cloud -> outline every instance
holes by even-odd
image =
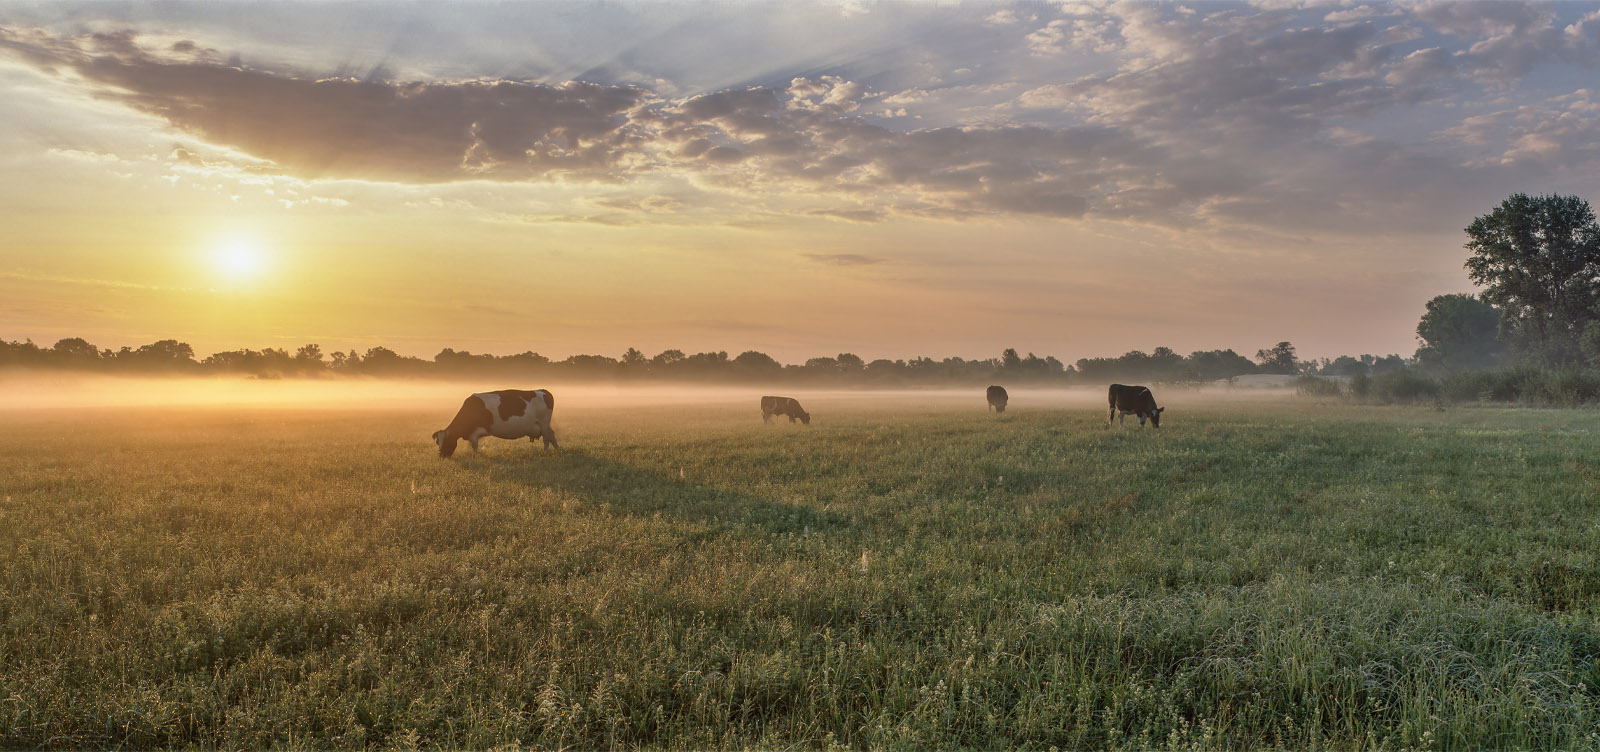
[[[809,216],[826,217],[861,223],[874,223],[884,219],[883,213],[877,210],[869,209],[817,209],[806,212]]]
[[[637,88],[575,82],[557,86],[500,81],[398,83],[344,78],[295,77],[203,60],[170,60],[145,51],[130,33],[94,34],[80,41],[6,33],[0,44],[41,65],[66,66],[99,88],[99,95],[164,119],[196,137],[238,149],[301,177],[337,176],[425,182],[504,174],[520,176],[600,169],[616,163],[627,145],[627,111],[639,105],[649,93]]]
[[[833,215],[865,220],[889,210],[950,217],[1012,212],[1076,218],[1084,212],[1094,181],[1076,181],[1084,191],[1060,192],[1061,175],[1105,157],[1084,147],[1113,140],[1095,128],[1047,132],[1031,127],[950,128],[907,132],[891,131],[852,114],[870,94],[864,85],[835,76],[795,77],[785,85],[723,90],[669,102],[642,88],[578,82],[552,85],[499,80],[452,82],[392,82],[288,75],[205,61],[171,60],[144,51],[131,34],[75,40],[7,36],[0,43],[34,60],[70,68],[99,87],[99,95],[161,117],[190,135],[270,162],[285,173],[302,178],[354,178],[426,183],[466,180],[624,180],[657,171],[696,171],[727,190],[800,190],[874,197],[878,214]],[[1051,185],[1049,194],[1026,196],[1017,181]],[[174,161],[196,164],[192,150],[174,151]]]
[[[1477,79],[1504,83],[1523,77],[1541,64],[1558,61],[1590,67],[1600,63],[1600,10],[1564,27],[1558,23],[1557,6],[1539,3],[1505,2],[1481,2],[1463,3],[1435,0],[1413,6],[1411,14],[1443,34],[1472,41],[1461,57]]]
[[[33,30],[0,30],[0,48],[78,89],[164,119],[187,142],[169,160],[188,169],[223,167],[308,178],[346,178],[421,184],[518,182],[583,188],[588,207],[502,208],[500,221],[616,224],[725,221],[772,227],[795,215],[874,223],[900,216],[960,219],[1003,216],[1117,220],[1184,228],[1245,222],[1277,228],[1336,227],[1359,207],[1367,227],[1399,225],[1436,209],[1461,181],[1504,182],[1541,163],[1575,171],[1597,159],[1587,142],[1597,116],[1581,101],[1512,112],[1507,104],[1470,107],[1484,80],[1499,85],[1551,62],[1592,66],[1600,33],[1600,15],[1517,4],[1324,5],[1293,2],[1256,7],[1130,3],[1064,4],[968,13],[967,28],[937,27],[954,52],[907,38],[917,60],[859,76],[859,63],[807,63],[749,77],[745,84],[682,95],[673,84],[549,83],[501,77],[393,81],[381,73],[357,78],[247,65],[198,41],[146,38],[128,31],[63,37]],[[1390,123],[1441,117],[1461,124],[1456,130],[1416,126],[1391,135]],[[631,58],[613,66],[652,74],[637,81],[668,81]],[[962,87],[927,82],[960,70]],[[229,155],[227,163],[197,157],[213,149]],[[1493,91],[1527,108],[1508,88]],[[885,57],[868,49],[858,59]]]
[[[1600,91],[1580,89],[1572,93],[1553,97],[1543,101],[1466,118],[1458,125],[1443,131],[1445,136],[1479,148],[1484,154],[1479,166],[1500,166],[1516,168],[1541,175],[1550,175],[1565,167],[1600,163]]]
[[[873,265],[883,263],[885,259],[877,257],[858,254],[814,254],[808,253],[801,256],[815,263],[838,266],[854,266]]]

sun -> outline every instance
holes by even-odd
[[[241,238],[230,238],[218,244],[213,251],[212,262],[217,272],[228,281],[236,283],[248,282],[257,279],[267,268],[267,258],[259,244],[251,239]]]

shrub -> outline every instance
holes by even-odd
[[[1449,402],[1503,401],[1515,398],[1504,396],[1508,389],[1501,372],[1476,371],[1472,372],[1446,374],[1441,380],[1441,396]]]
[[[1573,406],[1600,401],[1600,375],[1572,368],[1547,369],[1533,364],[1523,364],[1504,369],[1450,374],[1443,377],[1441,384],[1441,397],[1450,401],[1518,402],[1532,404]]]
[[[1295,381],[1297,393],[1302,396],[1315,397],[1338,397],[1344,392],[1343,388],[1339,380],[1311,375],[1303,375]]]
[[[1352,377],[1349,386],[1349,392],[1352,397],[1363,400],[1367,399],[1371,395],[1372,387],[1372,378],[1366,373],[1358,373]]]
[[[1530,369],[1523,382],[1522,399],[1544,403],[1571,406],[1592,402],[1600,395],[1600,381],[1593,373],[1587,373],[1569,367],[1550,370]]]
[[[1409,368],[1386,372],[1373,377],[1371,391],[1374,397],[1383,402],[1416,402],[1436,399],[1440,397],[1441,387],[1439,383],[1418,370]]]

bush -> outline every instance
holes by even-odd
[[[1295,381],[1297,393],[1302,396],[1313,397],[1337,397],[1343,394],[1343,388],[1339,380],[1311,375],[1303,375]]]
[[[1438,399],[1441,395],[1441,384],[1416,369],[1407,368],[1383,373],[1373,377],[1370,391],[1373,397],[1382,402],[1418,402]]]
[[[1499,370],[1449,374],[1442,379],[1441,396],[1450,401],[1518,402],[1529,404],[1573,406],[1600,401],[1600,375],[1573,368],[1546,369],[1530,363]]]
[[[1572,406],[1595,401],[1600,394],[1600,380],[1593,374],[1569,367],[1550,370],[1526,369],[1520,383],[1522,400],[1550,404]]]
[[[1473,372],[1446,374],[1441,381],[1441,397],[1450,402],[1503,401],[1514,399],[1514,392],[1508,389],[1509,385],[1502,377],[1501,372],[1477,371]]]
[[[1366,373],[1358,373],[1351,378],[1349,389],[1350,395],[1356,399],[1365,400],[1371,395],[1372,387],[1372,378]]]

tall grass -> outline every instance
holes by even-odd
[[[1250,749],[1574,749],[1600,746],[1599,414],[1239,404],[1211,409],[1170,405],[1161,429],[1106,428],[1099,410],[844,409],[811,403],[812,427],[762,426],[752,410],[568,411],[558,424],[566,451],[545,455],[524,442],[487,442],[484,454],[439,461],[426,437],[439,416],[404,413],[98,414],[95,432],[62,430],[78,417],[52,413],[7,415],[0,448],[0,746],[631,747]]]

